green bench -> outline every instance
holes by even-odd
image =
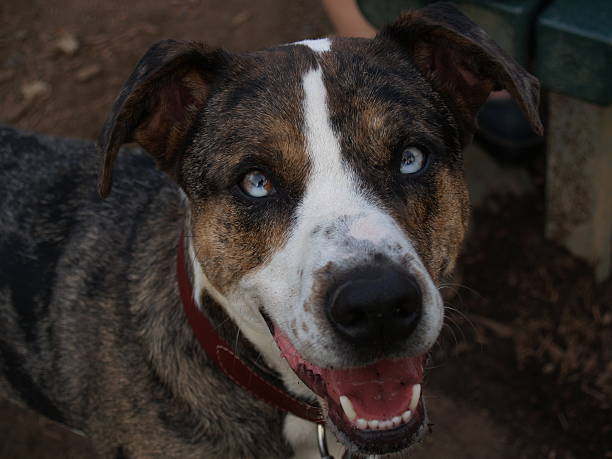
[[[612,247],[612,0],[456,0],[456,4],[469,16],[478,23],[509,53],[538,76],[548,97],[547,154],[547,201],[546,234],[594,267],[597,278],[603,281],[611,271]],[[404,9],[421,7],[431,2],[425,0],[356,0],[364,15],[373,25],[379,27],[392,20]]]
[[[592,0],[579,2],[574,0],[554,0],[542,11],[537,20],[536,35],[535,71],[549,95],[547,138],[547,219],[546,232],[548,237],[561,243],[574,253],[593,264],[598,279],[602,280],[609,275],[612,247],[612,0]]]

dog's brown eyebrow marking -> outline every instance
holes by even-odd
[[[435,93],[411,65],[382,58],[373,47],[358,40],[338,41],[336,52],[322,55],[320,60],[329,94],[328,102],[331,122],[341,141],[342,154],[368,183],[386,182],[388,177],[382,171],[392,172],[388,167],[395,156],[417,139],[426,140],[437,151],[444,151],[446,143],[454,144],[453,138],[457,134],[446,132],[449,119],[445,117],[445,106],[441,102],[438,107]],[[380,172],[376,178],[370,177],[376,171]]]
[[[201,207],[196,205],[193,217],[194,232],[202,246],[200,255],[203,259],[214,257],[213,253],[223,253],[224,261],[205,273],[213,284],[224,288],[232,285],[249,271],[265,263],[285,242],[296,206],[304,191],[310,166],[306,151],[303,128],[301,73],[312,64],[312,52],[306,47],[300,46],[259,52],[254,56],[238,58],[237,69],[229,71],[235,81],[213,96],[212,107],[222,107],[221,116],[210,117],[202,132],[196,133],[195,144],[201,141],[197,151],[207,151],[207,157],[202,157],[201,176],[198,181],[217,185],[215,193],[201,195]],[[261,205],[258,211],[252,206],[238,205],[228,191],[235,179],[232,174],[241,172],[245,164],[254,169],[261,168],[273,174],[279,181],[275,186],[282,187],[284,204]],[[281,74],[269,71],[280,66]],[[248,112],[250,116],[240,116]]]

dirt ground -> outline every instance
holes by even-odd
[[[460,265],[461,280],[446,287],[457,292],[449,303],[445,331],[433,354],[426,391],[434,432],[415,453],[416,458],[612,458],[612,280],[597,286],[588,267],[543,238],[543,158],[537,157],[520,167],[531,183],[530,194],[519,196],[489,196],[475,209],[471,230]],[[4,0],[0,5],[0,122],[53,135],[94,138],[121,86],[140,56],[156,40],[167,38],[202,40],[237,52],[331,33],[330,25],[317,1],[247,0],[90,1],[76,0]],[[29,412],[0,401],[0,458],[76,458],[93,457],[87,440]]]

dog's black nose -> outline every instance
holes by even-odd
[[[331,289],[326,306],[328,318],[335,329],[346,340],[357,345],[390,345],[408,337],[415,329],[421,314],[422,295],[416,280],[410,275],[393,266],[357,268],[343,276],[343,280]]]

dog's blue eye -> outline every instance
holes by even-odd
[[[275,193],[275,189],[268,177],[260,171],[256,170],[245,174],[241,182],[241,187],[245,193],[254,198],[260,198],[270,196]]]
[[[403,174],[413,174],[421,170],[425,166],[426,158],[425,154],[417,147],[410,147],[403,151],[401,160],[400,171]]]

